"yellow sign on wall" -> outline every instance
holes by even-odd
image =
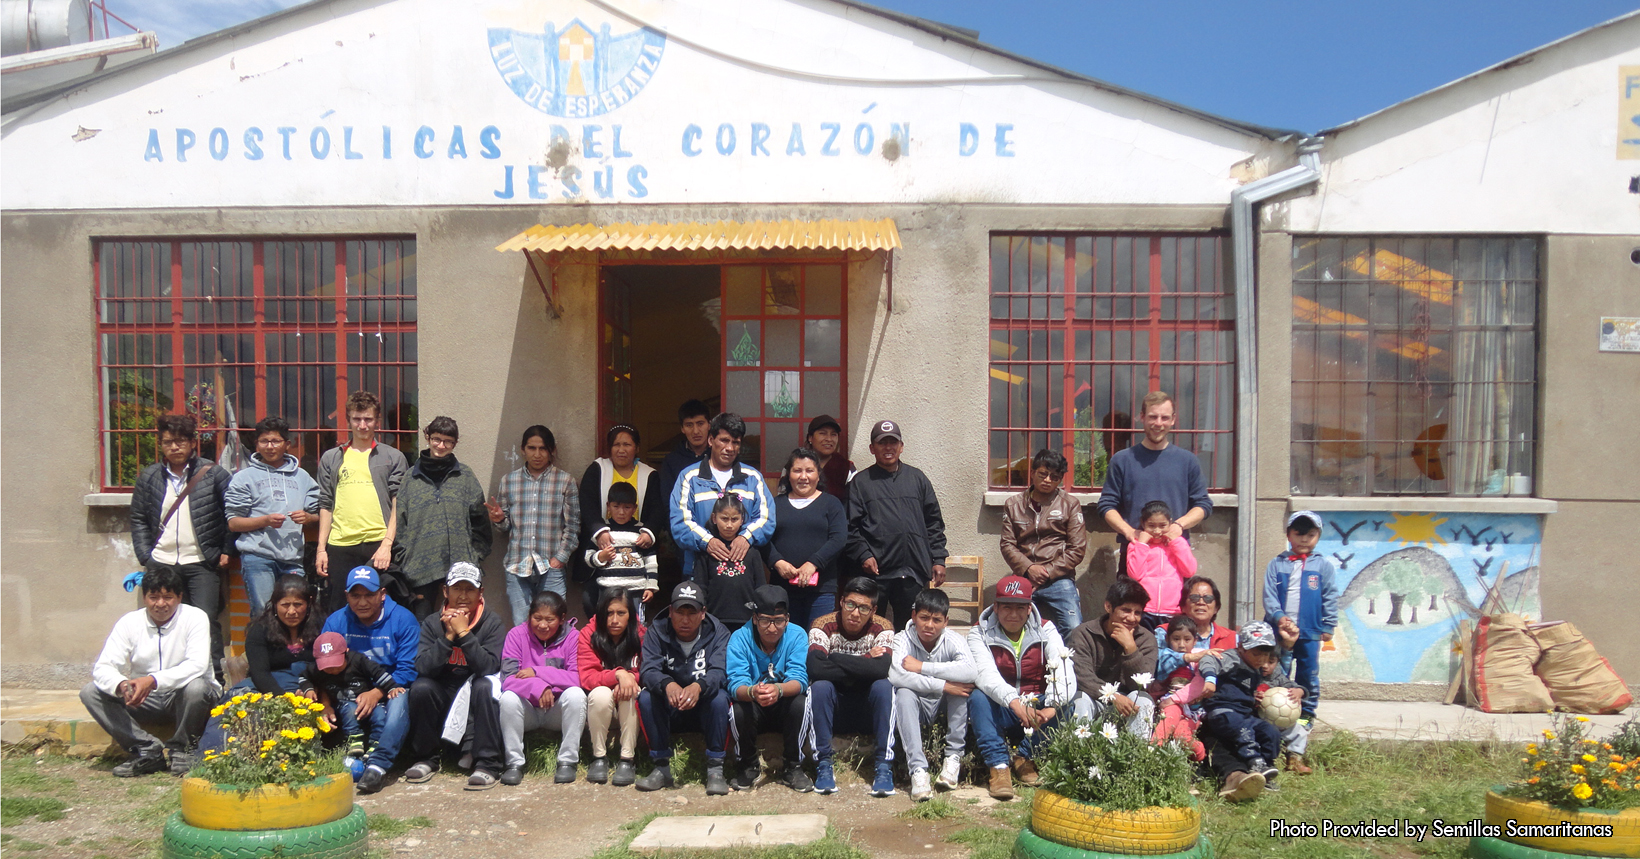
[[[1621,160],[1640,160],[1640,65],[1619,66],[1618,93],[1618,113],[1617,158]]]

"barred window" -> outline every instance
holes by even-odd
[[[1531,238],[1376,237],[1317,237],[1295,240],[1293,289],[1292,490],[1295,494],[1343,496],[1398,495],[1474,496],[1530,493],[1535,447],[1538,273],[1538,242]]]
[[[1142,439],[1140,402],[1147,392],[1160,389],[1174,395],[1178,422],[1173,442],[1197,455],[1210,488],[1228,490],[1234,483],[1234,303],[1222,238],[1214,235],[1170,236],[1144,235],[992,235],[991,254],[989,484],[996,489],[1028,486],[1031,456],[1043,447],[1062,451],[1071,465],[1064,486],[1089,491],[1102,486],[1110,455]]]
[[[292,452],[312,471],[321,452],[346,437],[346,418],[337,408],[352,390],[371,390],[382,400],[381,440],[413,454],[416,448],[416,260],[414,239],[387,238],[286,241],[105,241],[98,243],[96,261],[98,358],[101,417],[101,481],[105,490],[130,487],[143,466],[158,460],[154,419],[165,413],[192,413],[200,427],[200,455],[232,467],[253,455],[252,427],[259,418],[277,414],[292,425]]]

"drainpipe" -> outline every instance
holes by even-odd
[[[1255,206],[1277,195],[1314,185],[1320,179],[1319,156],[1322,138],[1303,138],[1298,145],[1300,164],[1236,189],[1231,196],[1231,235],[1233,250],[1236,304],[1237,408],[1237,512],[1234,545],[1233,584],[1236,601],[1235,622],[1239,624],[1263,617],[1259,607],[1261,589],[1254,552],[1256,499],[1258,405],[1256,282],[1257,227]]]

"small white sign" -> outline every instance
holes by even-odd
[[[1602,317],[1600,323],[1599,352],[1633,352],[1640,353],[1640,317]]]

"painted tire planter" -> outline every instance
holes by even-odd
[[[364,809],[356,808],[340,819],[317,825],[293,828],[250,831],[211,830],[190,826],[179,813],[171,816],[164,829],[162,859],[250,859],[273,856],[306,859],[362,859],[368,854],[368,829]]]
[[[317,826],[346,818],[354,809],[354,785],[349,773],[338,773],[299,785],[266,785],[246,791],[230,786],[220,786],[200,778],[185,778],[181,790],[181,816],[188,825],[203,830],[228,831],[276,830]]]
[[[1134,854],[1087,850],[1058,843],[1046,839],[1027,828],[1021,831],[1012,848],[1011,859],[1123,859]],[[1193,845],[1183,850],[1162,854],[1150,854],[1156,859],[1212,859],[1215,855],[1208,838],[1202,836]]]
[[[1128,856],[1160,856],[1177,855],[1196,845],[1201,833],[1201,815],[1196,807],[1155,807],[1130,811],[1114,811],[1070,799],[1046,789],[1038,789],[1033,797],[1030,829],[1036,836],[1054,843],[1081,850]]]
[[[1502,841],[1546,851],[1551,855],[1622,857],[1640,857],[1640,808],[1612,811],[1596,809],[1565,810],[1540,802],[1523,800],[1502,796],[1494,790],[1486,793],[1484,822],[1505,828]],[[1565,823],[1588,825],[1608,825],[1612,827],[1612,838],[1590,838],[1566,836],[1532,837],[1508,834],[1507,827],[1510,820],[1521,826],[1550,825]]]
[[[1585,859],[1585,854],[1574,854],[1540,849],[1491,837],[1472,837],[1464,855],[1470,859]]]

